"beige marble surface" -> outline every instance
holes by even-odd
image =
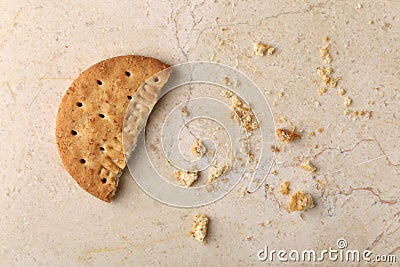
[[[257,260],[257,252],[266,245],[271,249],[299,250],[336,248],[336,240],[346,238],[349,249],[371,249],[375,254],[395,254],[400,262],[400,120],[400,34],[400,1],[204,1],[164,1],[2,1],[0,5],[0,135],[0,208],[0,266],[7,266],[201,266],[263,266],[269,263]],[[104,203],[87,194],[73,181],[62,167],[57,151],[54,134],[56,112],[61,96],[76,76],[88,66],[108,57],[135,53],[158,58],[170,64],[201,60],[220,62],[237,68],[256,82],[269,102],[279,127],[295,127],[302,132],[302,139],[292,144],[279,144],[281,152],[277,154],[277,175],[268,177],[269,190],[262,188],[253,194],[241,194],[249,182],[245,179],[222,200],[202,208],[180,209],[167,206],[155,201],[140,190],[126,171],[123,176],[118,194],[111,204]],[[321,97],[313,80],[320,81],[315,69],[324,64],[319,51],[324,44],[323,37],[328,35],[334,75],[352,100],[351,109],[372,111],[371,119],[344,115],[343,97],[338,95],[337,88],[331,88]],[[303,190],[312,193],[317,207],[302,213],[287,213],[288,198],[279,194],[279,184],[285,180],[290,180],[292,191]],[[199,212],[209,214],[211,221],[206,245],[202,245],[187,236],[193,215]],[[253,42],[264,42],[277,48],[272,56],[257,57],[252,54]],[[310,176],[300,168],[300,163],[309,158],[319,169]],[[322,266],[333,266],[333,262],[325,261]],[[316,136],[308,136],[312,130]]]

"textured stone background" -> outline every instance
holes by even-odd
[[[400,182],[400,120],[400,39],[400,1],[388,1],[289,1],[170,1],[64,1],[3,1],[0,5],[0,127],[0,208],[0,266],[83,265],[103,266],[110,265],[131,266],[178,265],[233,266],[266,265],[257,260],[257,251],[268,245],[270,249],[310,249],[321,250],[336,246],[338,238],[346,238],[350,249],[370,249],[376,254],[395,254],[400,261]],[[293,125],[304,134],[299,142],[280,146],[281,152],[277,154],[277,175],[268,177],[269,188],[266,193],[263,188],[250,195],[241,193],[249,182],[244,180],[225,198],[209,206],[193,209],[177,209],[158,203],[141,191],[125,171],[120,189],[112,204],[103,203],[82,191],[62,167],[55,143],[54,131],[57,108],[62,95],[74,78],[87,67],[108,57],[135,53],[158,58],[170,64],[201,60],[220,62],[237,68],[256,82],[271,105],[277,125],[287,127]],[[334,77],[341,77],[339,84],[353,100],[351,110],[372,110],[371,119],[362,117],[354,119],[343,114],[343,99],[332,87],[322,96],[318,95],[316,67],[324,65],[319,53],[325,34],[329,39]],[[290,180],[292,190],[305,190],[313,194],[317,207],[304,213],[287,213],[287,198],[279,195],[279,184],[285,180]],[[193,215],[199,212],[207,213],[211,219],[207,245],[201,245],[187,236]],[[268,43],[277,49],[272,56],[256,57],[251,54],[254,41]],[[319,169],[312,177],[298,166],[306,159],[310,159]],[[312,131],[317,133],[312,138],[307,134]],[[321,134],[316,131],[320,126],[324,129]]]

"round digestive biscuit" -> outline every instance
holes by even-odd
[[[61,101],[58,112],[56,124],[56,140],[63,165],[75,181],[85,190],[94,196],[109,203],[115,193],[122,170],[126,166],[122,142],[122,129],[126,108],[140,86],[151,77],[169,66],[156,59],[141,56],[131,55],[109,58],[90,67],[79,75],[66,92]],[[166,79],[159,82],[165,85]]]

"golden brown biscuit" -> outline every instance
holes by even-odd
[[[56,140],[63,165],[76,182],[84,189],[94,196],[108,203],[115,192],[121,172],[126,165],[123,151],[122,138],[122,129],[126,108],[138,89],[144,82],[155,74],[169,66],[156,59],[132,55],[107,59],[92,66],[80,74],[78,78],[71,85],[63,97],[59,107],[56,124]],[[166,80],[158,81],[164,85]]]

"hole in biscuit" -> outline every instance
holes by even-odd
[[[132,98],[132,96],[128,95],[127,97],[130,101]]]
[[[101,80],[97,80],[97,84],[100,85],[102,85],[103,84]]]
[[[86,160],[84,159],[80,159],[80,163],[85,164],[86,162]]]
[[[105,150],[104,147],[100,147],[100,150],[103,151]]]
[[[127,77],[131,76],[131,73],[127,71],[126,70],[125,74]]]
[[[107,183],[107,179],[106,178],[102,178],[101,181],[103,184]]]
[[[77,106],[80,107],[84,106],[83,105],[83,103],[79,102],[77,102]]]
[[[77,135],[77,132],[74,130],[72,130],[71,133],[73,135]]]
[[[100,114],[98,115],[102,118],[105,118],[105,115],[104,114]]]
[[[158,77],[154,77],[154,82],[158,83],[157,82],[159,81],[159,78]]]

